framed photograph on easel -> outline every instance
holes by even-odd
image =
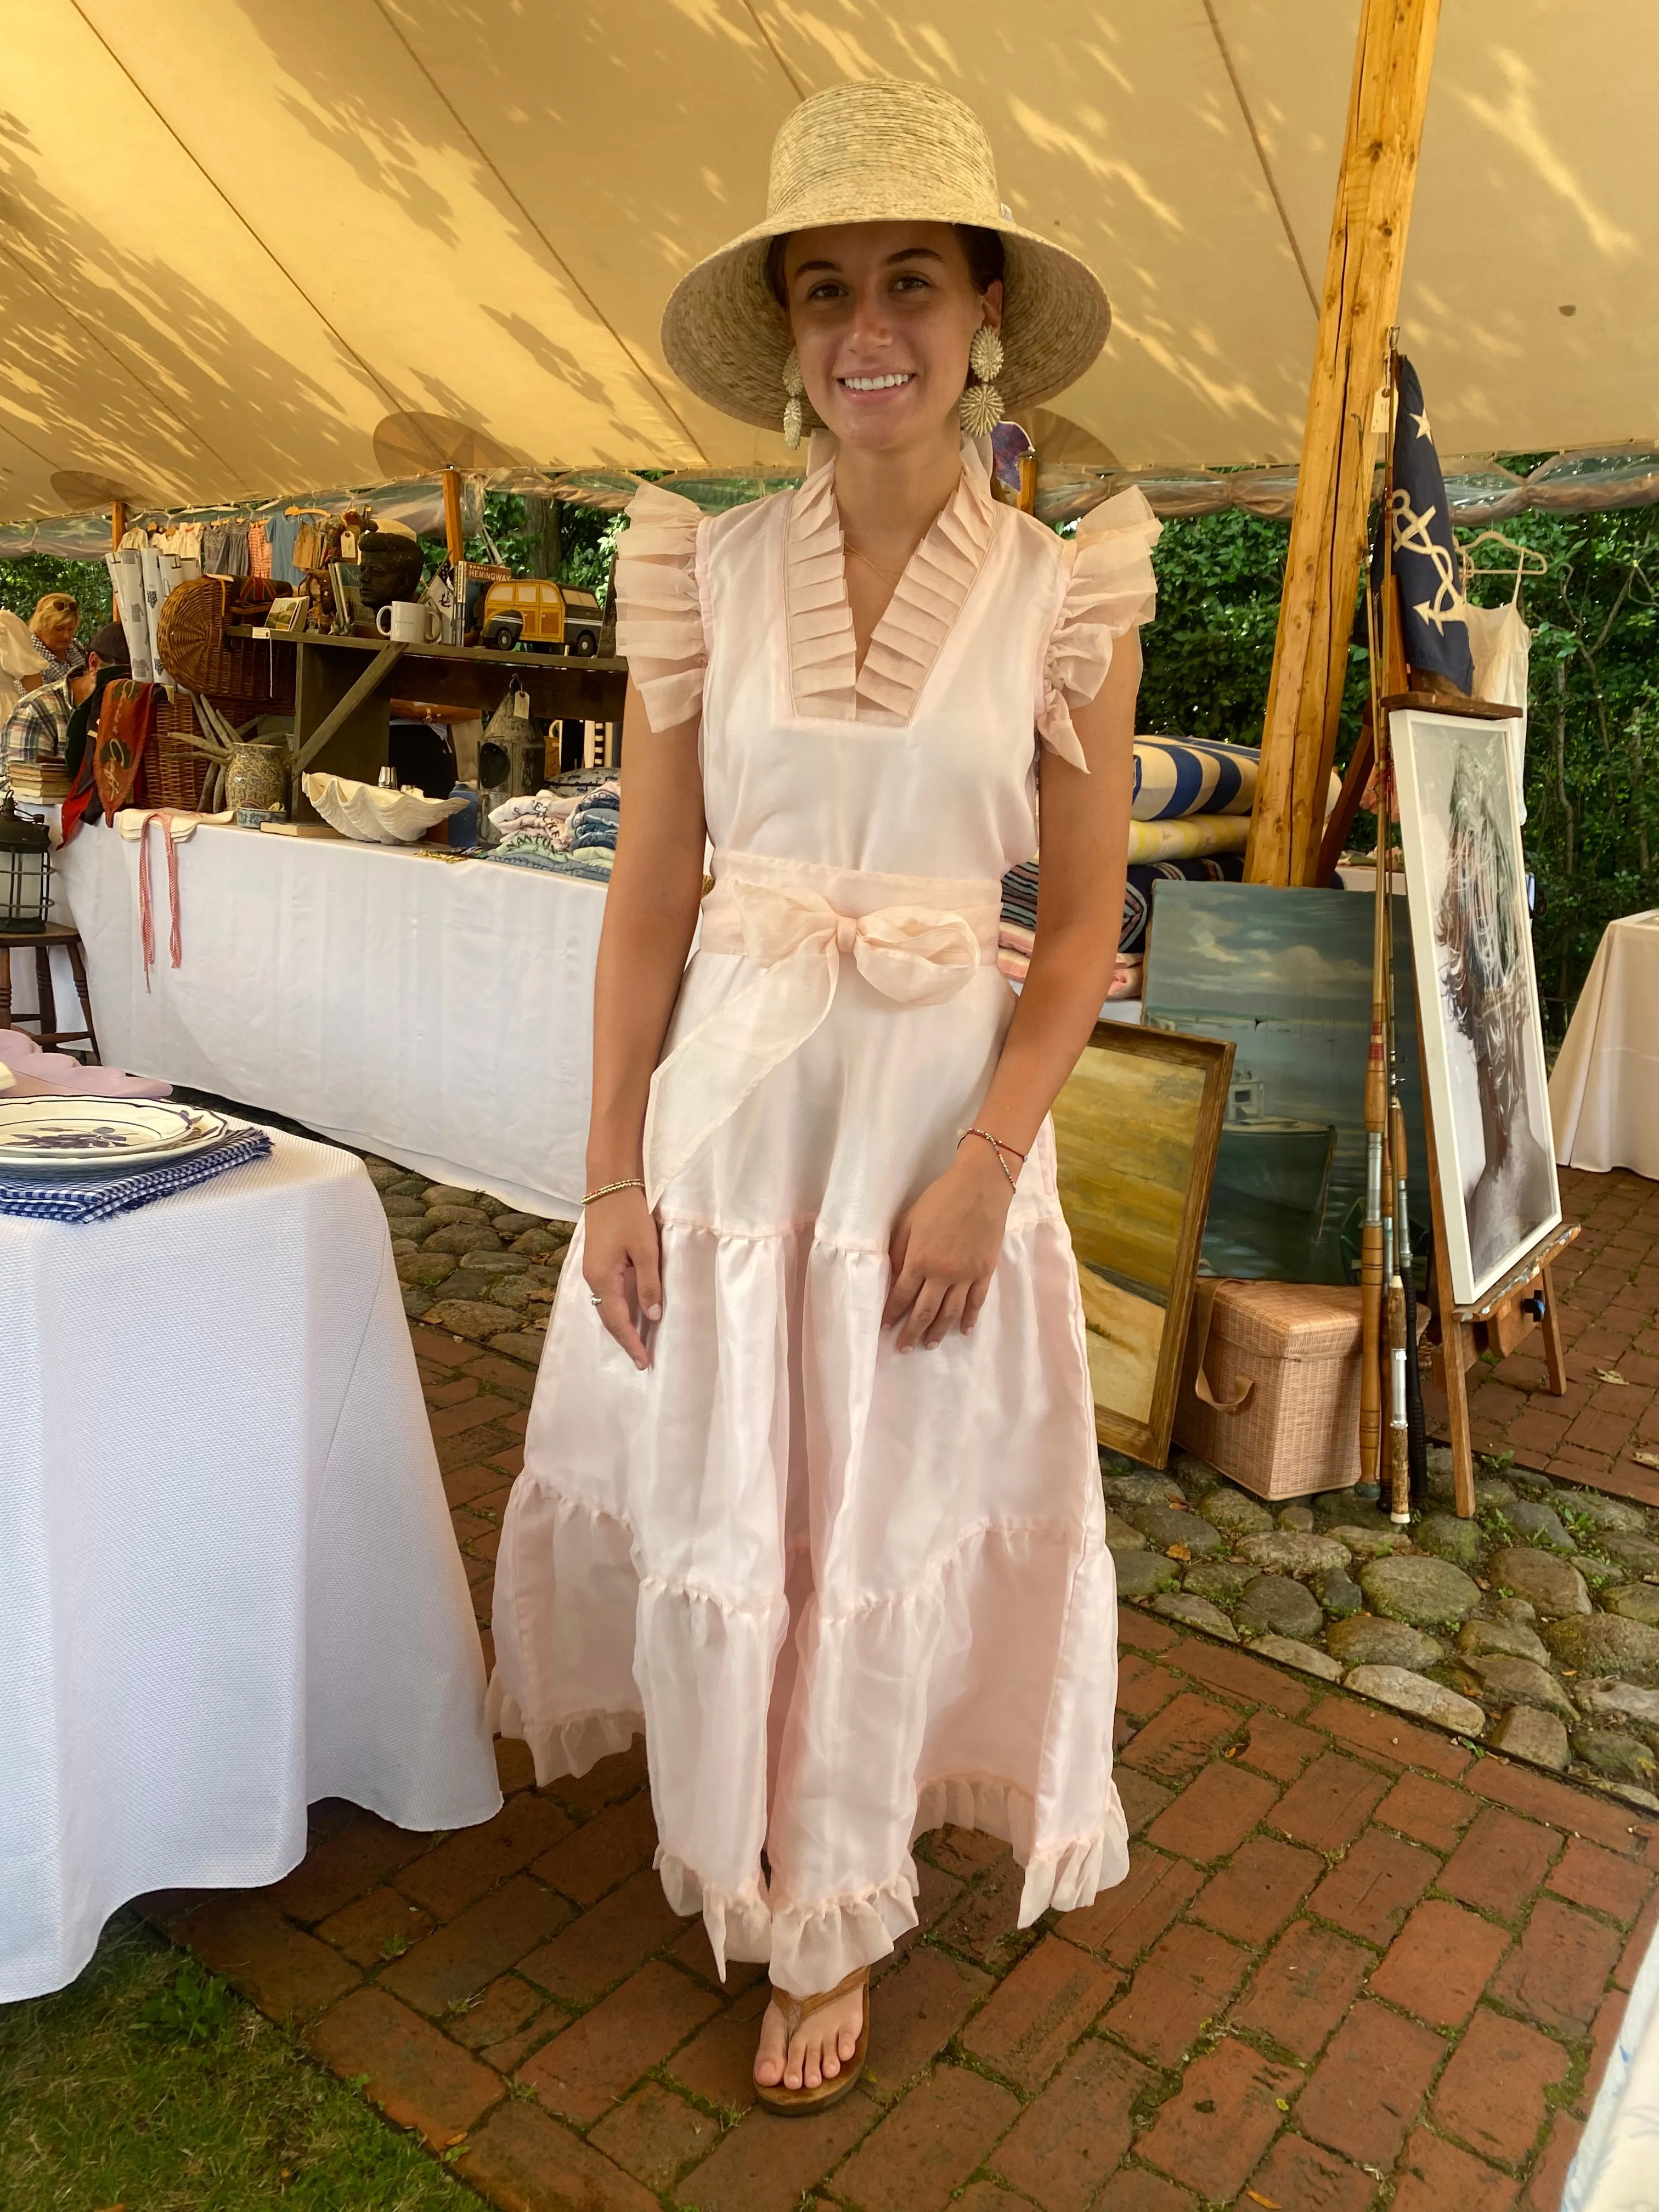
[[[1427,1086],[1444,1217],[1444,1257],[1454,1304],[1472,1307],[1561,1221],[1539,1003],[1533,960],[1513,753],[1506,722],[1474,720],[1410,706],[1391,713],[1390,736],[1401,828]]]

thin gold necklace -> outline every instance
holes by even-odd
[[[896,586],[902,578],[903,568],[893,569],[879,563],[843,534],[843,544],[846,552],[859,559],[880,577]]]

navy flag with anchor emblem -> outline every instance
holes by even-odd
[[[1441,673],[1467,693],[1473,688],[1473,666],[1457,556],[1443,473],[1419,379],[1408,360],[1396,355],[1398,389],[1394,451],[1392,512],[1392,563],[1399,587],[1404,655],[1410,665]],[[1380,583],[1382,570],[1380,538],[1373,573]]]

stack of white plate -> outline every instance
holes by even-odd
[[[81,1097],[33,1097],[15,1101],[0,1098],[0,1177],[77,1179],[138,1171],[184,1160],[222,1143],[237,1130],[220,1115],[203,1109],[170,1103]]]

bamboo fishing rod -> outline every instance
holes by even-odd
[[[1373,1039],[1380,1006],[1384,1068],[1380,1115],[1379,1268],[1387,1298],[1377,1327],[1378,1387],[1386,1373],[1389,1410],[1386,1458],[1390,1518],[1399,1528],[1409,1525],[1411,1498],[1408,1362],[1413,1352],[1403,1267],[1409,1265],[1409,1229],[1403,1218],[1405,1164],[1403,1115],[1398,1098],[1393,957],[1393,908],[1390,888],[1390,827],[1394,813],[1394,770],[1390,726],[1376,696],[1377,676],[1373,660],[1373,714],[1376,809],[1376,926],[1374,934]],[[1388,358],[1389,428],[1384,481],[1382,630],[1385,672],[1395,665],[1399,610],[1392,569],[1394,456],[1399,382],[1395,335],[1390,331]],[[1380,1432],[1377,1448],[1379,1492],[1384,1456]],[[1368,1150],[1371,1101],[1368,1068]]]
[[[1361,1243],[1362,1354],[1359,1426],[1359,1482],[1381,1492],[1382,1468],[1382,1398],[1384,1262],[1382,1192],[1386,1119],[1385,860],[1382,773],[1386,737],[1378,654],[1377,621],[1368,562],[1365,589],[1377,822],[1373,925],[1371,1018],[1365,1083],[1366,1182]],[[1385,469],[1383,518],[1385,580],[1389,574],[1394,405],[1393,350],[1390,345],[1388,370],[1389,459]]]

